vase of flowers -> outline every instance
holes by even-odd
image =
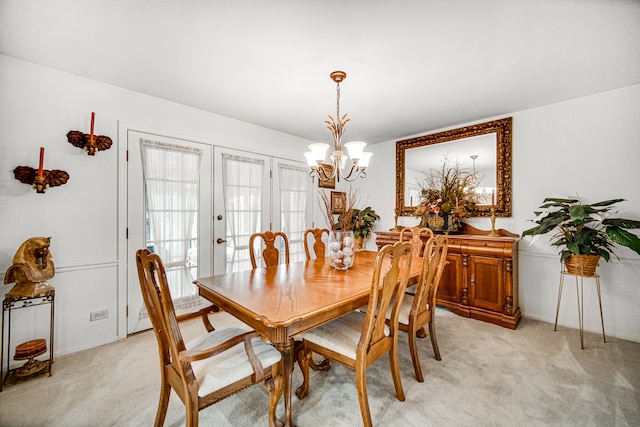
[[[415,215],[421,218],[421,225],[429,228],[436,232],[455,232],[461,227],[461,219],[469,215],[469,208],[476,204],[479,197],[475,190],[479,181],[475,174],[462,170],[457,163],[451,165],[445,156],[441,170],[432,169],[420,185],[421,189],[420,203],[415,211]]]

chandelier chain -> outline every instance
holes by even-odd
[[[336,94],[337,92],[336,99],[336,119],[339,125],[341,121],[340,116],[340,86],[339,82],[337,83],[336,84]]]

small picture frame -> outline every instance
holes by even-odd
[[[320,188],[324,188],[335,189],[336,184],[336,180],[335,176],[329,180],[322,180],[321,177],[321,173],[318,177],[318,187]],[[321,166],[327,176],[331,175],[333,171],[333,167],[331,165],[327,164],[322,164]]]
[[[333,214],[339,214],[344,212],[346,207],[346,192],[339,192],[331,191],[331,210]]]

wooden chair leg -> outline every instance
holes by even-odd
[[[171,390],[171,388],[163,373],[161,380],[161,387],[158,407],[154,427],[162,427],[164,423],[168,406]]]
[[[283,391],[283,377],[279,374],[265,380],[264,384],[265,388],[269,393],[269,407],[268,411],[269,427],[283,427],[285,424],[276,417],[276,409],[281,396]]]
[[[397,337],[398,336],[394,337],[395,342],[389,354],[390,366],[394,384],[396,395],[399,401],[405,401],[405,397],[402,386],[399,365],[397,350]]]
[[[410,352],[411,358],[413,365],[416,379],[419,383],[424,381],[420,363],[419,358],[417,344],[416,339],[416,335],[413,331],[413,328],[410,328],[408,335],[408,341]]]
[[[208,317],[208,313],[202,313],[202,319],[204,326],[207,331],[207,332],[211,332],[215,330]]]
[[[366,366],[356,366],[356,383],[359,402],[364,426],[367,427],[372,427],[373,424],[370,412],[366,382]]]
[[[438,345],[437,340],[436,332],[434,323],[435,319],[433,317],[432,319],[428,324],[429,329],[429,333],[435,357],[436,360],[441,361],[441,358]]]
[[[309,386],[309,362],[312,358],[312,352],[303,346],[298,350],[297,355],[298,363],[300,367],[302,374],[303,378],[303,382],[301,386],[297,388],[295,393],[297,397],[301,400],[305,398],[308,394]]]
[[[184,401],[186,412],[186,427],[198,427],[199,417],[198,399],[197,390],[192,390],[192,393],[187,393],[187,397],[185,403]]]

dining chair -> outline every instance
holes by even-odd
[[[285,233],[280,231],[274,232],[269,230],[263,233],[255,233],[250,236],[249,245],[250,258],[253,269],[258,268],[257,264],[254,243],[255,239],[260,239],[266,248],[262,252],[262,258],[264,261],[266,267],[277,265],[280,261],[280,251],[276,246],[276,240],[279,236],[283,242],[285,253],[285,263],[289,263],[289,243],[288,238]]]
[[[303,384],[295,391],[298,398],[302,399],[308,395],[309,387],[309,365],[312,360],[312,353],[316,353],[355,370],[357,392],[364,426],[373,426],[369,407],[366,383],[366,368],[386,354],[389,354],[390,366],[397,399],[401,401],[405,400],[400,375],[397,353],[397,322],[400,306],[402,302],[409,275],[412,258],[412,245],[406,242],[398,242],[393,245],[386,245],[378,252],[374,265],[369,301],[365,312],[355,311],[324,324],[301,334],[303,341],[297,356],[303,376]],[[392,303],[392,320],[388,326],[385,322],[385,314]]]
[[[436,334],[435,323],[435,312],[437,292],[444,268],[447,263],[448,240],[446,235],[440,235],[428,241],[424,253],[421,271],[416,288],[415,295],[407,293],[402,301],[396,318],[399,329],[407,332],[410,352],[417,381],[422,382],[424,381],[418,355],[416,336],[425,337],[417,333],[420,329],[424,330],[424,326],[428,325],[430,339],[436,360],[441,360]],[[395,321],[393,311],[388,309],[386,314],[389,324]]]
[[[313,228],[315,229],[307,229],[304,233],[304,247],[307,260],[311,260],[312,256],[309,246],[308,236],[312,235],[314,239],[312,248],[315,258],[324,258],[326,251],[326,246],[322,238],[324,233],[326,233],[328,239],[330,232],[328,229]]]
[[[144,302],[151,320],[158,344],[161,372],[161,385],[159,402],[154,426],[163,426],[172,389],[181,398],[186,410],[186,425],[190,427],[198,425],[199,411],[249,386],[262,382],[269,393],[268,419],[270,427],[283,425],[276,418],[276,408],[283,389],[283,382],[281,374],[281,354],[269,344],[262,341],[257,332],[234,327],[221,328],[207,333],[185,344],[178,323],[170,293],[163,264],[159,256],[151,253],[145,248],[136,252],[137,269]]]
[[[424,227],[417,226],[415,227],[403,227],[400,232],[399,241],[403,241],[408,240],[413,247],[413,255],[421,257],[423,256],[423,251],[426,242],[422,238],[423,234],[433,239],[434,235],[432,230],[428,228]]]

